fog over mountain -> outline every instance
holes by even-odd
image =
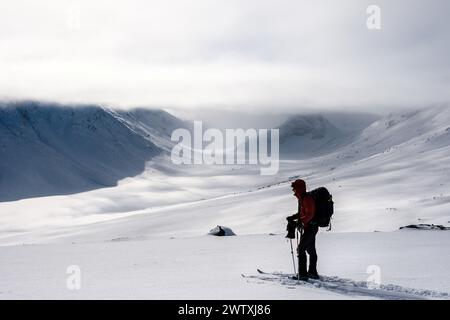
[[[60,102],[123,104],[131,108],[137,105],[161,106],[185,111],[200,108],[218,110],[246,110],[253,113],[277,111],[303,113],[300,106],[341,110],[343,105],[353,111],[367,111],[374,108],[379,113],[449,101],[450,71],[450,54],[448,18],[450,3],[446,0],[423,1],[419,0],[379,0],[375,3],[367,0],[323,1],[261,0],[197,1],[169,0],[163,2],[136,0],[108,5],[102,1],[42,0],[38,2],[24,1],[5,1],[0,7],[1,30],[0,35],[0,97],[46,100],[56,99]],[[375,4],[381,9],[381,30],[367,29],[368,7]]]

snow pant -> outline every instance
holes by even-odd
[[[307,259],[306,252],[309,256],[309,268],[308,272],[316,274],[317,272],[317,255],[315,245],[315,241],[316,235],[318,231],[318,226],[314,225],[308,225],[304,230],[300,238],[300,242],[297,249],[298,256],[299,272],[300,276],[307,276]]]

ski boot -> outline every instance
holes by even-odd
[[[309,278],[308,278],[307,274],[297,274],[293,276],[290,278],[293,280],[305,281],[308,281]]]
[[[312,271],[308,271],[307,276],[308,278],[312,279],[319,280],[320,278],[317,272],[318,271],[313,270]]]

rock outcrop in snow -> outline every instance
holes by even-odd
[[[427,230],[450,230],[450,227],[446,227],[442,225],[428,224],[412,224],[414,225],[409,225],[398,228],[401,229],[410,229]]]
[[[216,227],[210,230],[208,234],[210,235],[219,236],[234,236],[236,235],[230,228],[218,225]]]

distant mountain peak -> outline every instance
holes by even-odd
[[[325,137],[328,133],[332,133],[337,134],[340,130],[333,125],[322,115],[318,114],[319,115],[297,115],[292,117],[283,123],[280,127],[281,132],[280,141],[282,143],[289,138],[294,136],[301,137],[308,137],[312,139],[320,139]]]

